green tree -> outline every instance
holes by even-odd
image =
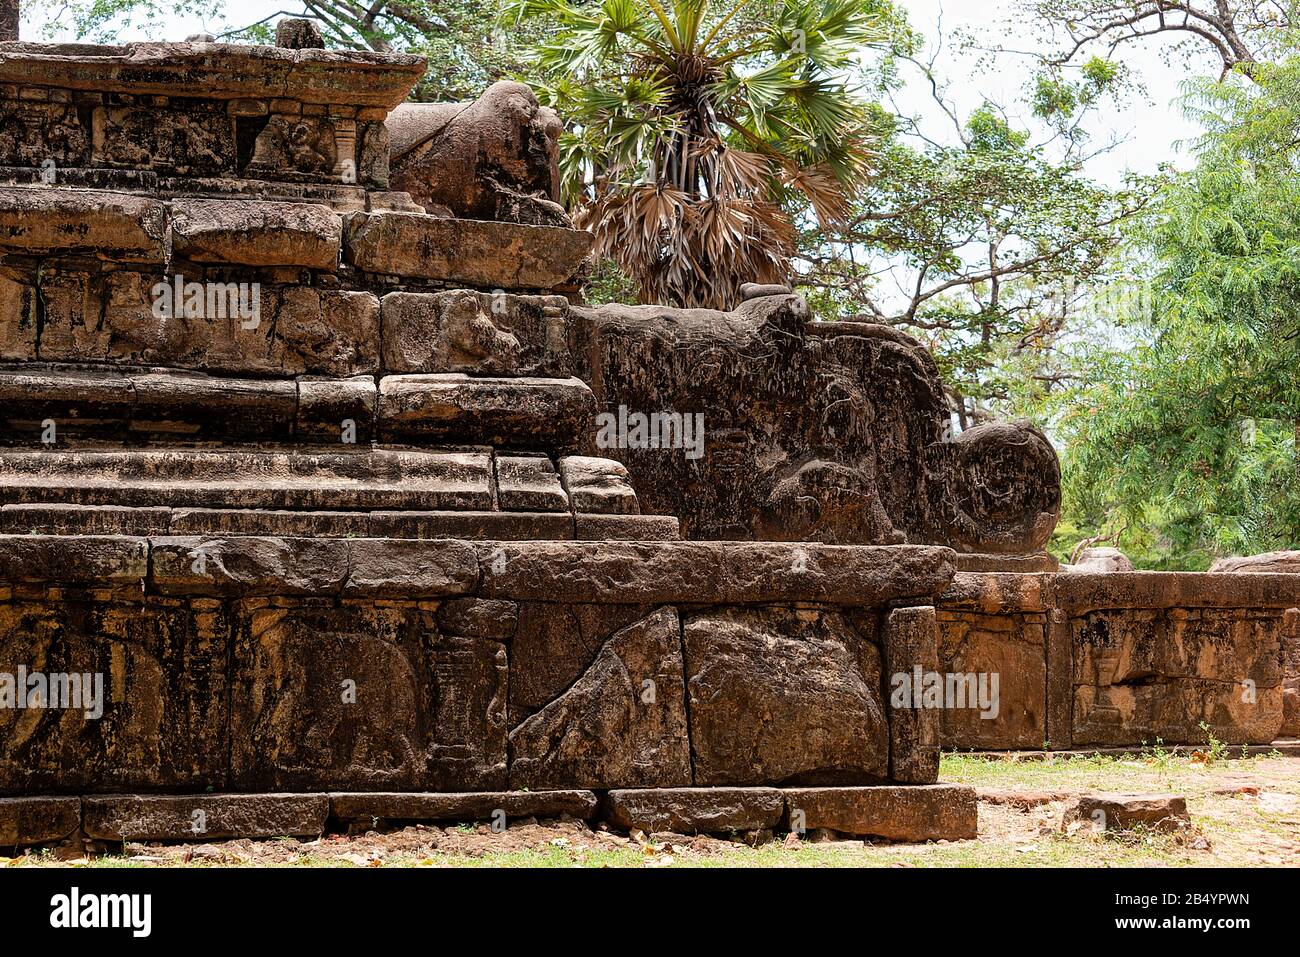
[[[1300,535],[1300,487],[1297,482],[1296,442],[1300,439],[1300,218],[1300,55],[1275,64],[1255,63],[1249,82],[1236,73],[1219,82],[1197,81],[1190,84],[1186,108],[1207,130],[1196,146],[1196,167],[1170,184],[1138,239],[1151,270],[1152,314],[1132,318],[1123,348],[1093,349],[1080,357],[1094,366],[1093,382],[1067,396],[1059,419],[1077,510],[1111,529],[1156,527],[1175,552],[1221,554],[1296,545]]]

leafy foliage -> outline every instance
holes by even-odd
[[[1130,325],[1131,342],[1125,350],[1095,351],[1087,357],[1097,364],[1091,385],[1067,397],[1060,420],[1078,510],[1111,527],[1160,526],[1173,549],[1227,553],[1296,545],[1300,534],[1300,491],[1296,471],[1296,441],[1300,436],[1300,226],[1295,214],[1300,198],[1300,56],[1276,64],[1256,64],[1251,84],[1239,78],[1188,84],[1187,109],[1206,126],[1195,169],[1172,183],[1139,240],[1152,265],[1153,318]]]
[[[562,165],[565,196],[578,222],[596,233],[596,248],[638,283],[641,300],[728,308],[738,300],[738,286],[747,281],[781,281],[787,277],[795,239],[794,217],[809,206],[823,224],[839,221],[872,169],[873,112],[842,78],[865,47],[887,39],[875,0],[735,0],[717,9],[707,0],[680,0],[668,7],[655,0],[610,0],[577,6],[562,0],[518,0],[511,8],[520,22],[540,17],[553,25],[552,38],[535,48],[530,79],[541,78],[539,95],[567,118]]]

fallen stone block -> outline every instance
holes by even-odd
[[[789,789],[784,791],[786,802],[786,826],[792,830],[826,828],[853,835],[909,842],[974,839],[977,835],[977,805],[975,791],[969,787],[951,784]]]
[[[977,788],[976,792],[979,803],[1007,806],[1023,810],[1054,802],[1066,800],[1069,796],[1068,792],[1056,791],[1020,791]]]
[[[785,806],[783,793],[775,788],[720,787],[716,788],[671,788],[612,790],[606,795],[603,810],[604,819],[614,826],[626,830],[639,829],[646,832],[667,831],[684,834],[705,833],[725,833],[773,828],[781,821]]]
[[[1075,820],[1090,821],[1103,830],[1127,831],[1139,826],[1150,830],[1176,831],[1190,824],[1185,797],[1169,794],[1144,794],[1132,795],[1113,793],[1098,793],[1081,796],[1066,813],[1064,820],[1067,824]]]
[[[206,794],[184,795],[112,795],[83,798],[84,831],[89,838],[113,841],[202,841],[230,838],[266,838],[284,836],[317,836],[323,832],[329,812],[329,798],[321,794]]]
[[[61,840],[75,833],[81,825],[81,799],[77,797],[40,797],[0,798],[0,847],[37,845]]]

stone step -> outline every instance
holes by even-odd
[[[584,540],[679,541],[679,522],[672,516],[570,514],[566,500],[563,511],[391,510],[360,511],[202,508],[183,507],[52,504],[9,504],[0,506],[0,534],[47,535],[231,535],[313,537],[321,536],[408,539],[455,539],[511,541],[536,540]]]
[[[611,790],[602,797],[587,789],[445,792],[351,792],[53,795],[0,798],[0,847],[42,845],[80,837],[113,842],[140,841],[205,841],[234,838],[313,837],[354,825],[366,828],[418,822],[497,822],[508,828],[516,818],[569,818],[605,821],[616,829],[688,834],[783,830],[801,834],[826,827],[854,837],[913,842],[976,838],[976,802],[972,788],[950,784],[802,789],[753,787]]]
[[[596,409],[589,386],[578,378],[514,377],[474,377],[461,373],[360,376],[337,379],[245,379],[171,370],[128,372],[63,367],[17,368],[0,371],[0,443],[35,447],[164,439],[171,441],[253,441],[364,444],[376,438],[386,442],[419,445],[491,445],[533,451],[571,451]]]
[[[0,452],[0,502],[146,507],[151,506],[238,509],[493,509],[491,452],[429,452],[372,449],[347,452],[250,451],[149,448],[107,451]]]

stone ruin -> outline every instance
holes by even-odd
[[[1061,572],[1043,549],[1059,515],[1060,473],[1050,442],[1028,425],[989,424],[952,436],[935,362],[915,340],[882,326],[818,322],[786,287],[750,287],[734,312],[580,304],[578,277],[592,244],[557,205],[556,118],[522,84],[497,83],[473,104],[404,104],[425,66],[419,56],[333,52],[287,28],[280,48],[195,42],[116,46],[0,43],[0,845],[306,834],[359,822],[568,815],[651,829],[745,832],[813,828],[908,841],[975,836],[974,792],[937,782],[939,749],[1068,747],[1203,740],[1202,720],[1225,742],[1270,742],[1282,728],[1283,643],[1294,640],[1300,580],[1289,576]],[[926,676],[1000,676],[997,713],[922,702]]]

